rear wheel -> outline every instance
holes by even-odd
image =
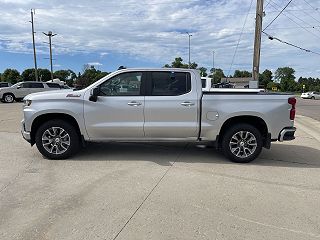
[[[251,125],[247,124],[236,124],[226,131],[223,137],[222,142],[222,148],[224,155],[234,162],[241,163],[246,163],[252,161],[259,156],[262,149],[262,143],[263,143],[261,134],[258,129]]]
[[[315,100],[315,97],[313,96],[310,98],[313,100]]]
[[[7,93],[3,95],[2,101],[6,103],[13,103],[15,99],[14,95],[11,93]]]
[[[36,146],[42,155],[50,159],[65,159],[75,154],[79,149],[79,136],[76,130],[72,125],[65,121],[58,119],[56,120],[51,120],[41,125],[37,131],[35,137]]]

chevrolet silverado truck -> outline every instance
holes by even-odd
[[[294,140],[295,129],[294,124],[296,100],[293,95],[268,93],[257,90],[218,89],[207,92],[202,90],[201,76],[197,70],[187,69],[162,68],[160,69],[128,69],[120,70],[110,74],[82,90],[77,91],[47,92],[30,94],[24,98],[24,118],[21,125],[23,138],[37,147],[41,154],[50,159],[64,159],[73,155],[88,141],[156,142],[163,141],[168,142],[177,141],[209,143],[213,142],[217,148],[222,150],[226,157],[235,162],[243,163],[251,161],[258,157],[263,147],[269,149],[272,141]]]

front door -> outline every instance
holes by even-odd
[[[145,120],[144,129],[146,138],[157,139],[192,139],[197,137],[198,129],[198,100],[196,86],[191,87],[191,74],[187,72],[158,71],[160,72],[149,72],[146,85],[147,87],[147,94],[145,98]]]
[[[143,108],[144,110],[144,97],[141,91],[142,82],[145,76],[144,72],[127,72],[125,73],[121,73],[103,82],[99,87],[99,95],[97,101],[93,102],[88,99],[85,100],[84,105],[84,113],[86,128],[90,139],[95,140],[122,139],[127,140],[140,138],[144,137],[143,125],[144,121]]]

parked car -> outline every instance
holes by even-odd
[[[301,98],[306,99],[320,99],[320,92],[305,92],[307,93],[302,93],[301,96]]]
[[[0,88],[0,98],[3,102],[7,103],[11,103],[15,101],[19,101],[29,94],[34,93],[53,90],[59,90],[61,89],[59,84],[53,83],[47,83],[32,81],[28,82],[20,82],[13,85],[9,87]]]
[[[5,82],[0,82],[0,88],[6,87],[10,87],[11,85],[11,83]]]
[[[50,159],[63,159],[71,156],[79,150],[80,145],[86,141],[152,141],[215,142],[216,148],[221,148],[225,155],[233,161],[242,163],[252,161],[260,154],[262,147],[269,148],[272,141],[282,141],[294,139],[295,128],[294,124],[296,99],[290,94],[271,94],[251,89],[218,89],[210,91],[202,91],[202,84],[199,72],[191,69],[127,69],[117,71],[99,80],[83,90],[53,93],[47,92],[30,94],[24,98],[24,117],[21,131],[24,138],[32,145],[36,145],[41,154]]]

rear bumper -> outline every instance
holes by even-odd
[[[296,128],[294,127],[287,127],[283,129],[282,129],[280,133],[279,134],[278,141],[282,142],[285,141],[294,140],[295,138],[294,133],[295,135]]]

